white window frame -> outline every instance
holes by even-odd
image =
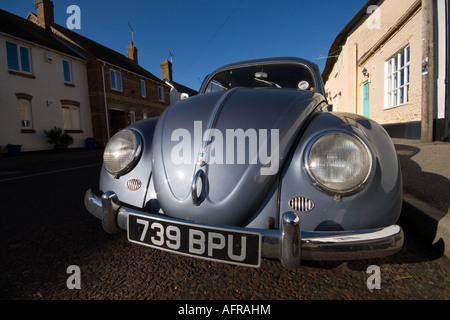
[[[111,89],[113,90],[122,92],[123,91],[122,80],[121,72],[113,69],[110,69],[110,81]],[[113,83],[113,77],[114,79],[114,86]]]
[[[158,90],[159,102],[165,103],[165,88],[162,86],[158,86]]]
[[[66,108],[69,109],[70,123],[70,127],[66,127],[66,125],[64,122],[64,113],[63,116],[63,124],[64,130],[81,130],[82,125],[81,124],[81,118],[80,109],[78,106],[68,105],[62,105],[62,109]],[[74,127],[74,125],[72,117],[72,110],[76,110],[78,115],[78,121],[79,127]]]
[[[385,110],[409,104],[410,67],[410,60],[411,52],[409,43],[398,52],[385,62],[385,75],[386,73],[385,81]],[[402,77],[403,73],[403,83],[401,83]]]
[[[31,48],[9,41],[5,41],[6,51],[8,70],[28,74],[33,74],[33,69],[31,55]],[[9,57],[7,47],[8,47],[8,43],[15,45],[17,49],[15,53],[17,58],[18,64],[18,69],[14,69],[10,67],[8,60]],[[23,63],[20,50],[22,49],[20,48],[26,49],[28,53],[28,59],[29,71],[23,70]]]
[[[146,84],[145,80],[141,80],[141,96],[144,98],[146,98]]]
[[[72,66],[71,61],[66,59],[62,59],[63,73],[64,82],[69,84],[73,84],[73,79]],[[64,62],[67,62],[68,64],[68,68],[70,79],[68,82],[65,78],[65,75]]]
[[[32,130],[33,128],[33,119],[32,112],[31,101],[24,99],[20,99],[18,100],[19,106],[19,113],[21,129],[24,130]],[[22,103],[24,103],[27,105],[29,117],[29,123],[28,125],[24,125],[21,115],[20,116],[21,111]]]

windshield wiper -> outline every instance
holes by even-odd
[[[220,88],[225,91],[226,91],[229,89],[224,86],[218,83],[213,80],[213,81],[210,82],[210,84],[214,85]]]
[[[281,86],[274,82],[266,80],[260,79],[255,77],[254,79],[257,81],[261,82],[262,83],[277,87],[278,88],[282,88]]]

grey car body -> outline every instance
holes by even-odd
[[[115,170],[115,155],[120,154],[107,145],[100,180],[100,195],[88,190],[85,197],[86,208],[101,221],[106,232],[126,230],[130,241],[160,249],[196,257],[241,265],[259,267],[261,257],[279,259],[286,268],[297,268],[303,260],[341,260],[380,257],[396,253],[403,246],[403,232],[397,224],[402,204],[402,179],[395,149],[385,130],[373,120],[351,113],[329,112],[323,85],[317,65],[300,58],[275,58],[240,62],[222,67],[206,77],[197,96],[173,104],[158,118],[139,121],[119,133],[112,144],[132,140],[124,165]]]

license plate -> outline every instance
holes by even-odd
[[[135,243],[151,247],[184,255],[210,260],[245,266],[256,267],[260,267],[261,247],[261,235],[256,233],[234,230],[224,228],[204,226],[182,222],[176,222],[129,213],[128,218],[128,240]]]

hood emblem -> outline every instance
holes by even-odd
[[[203,152],[200,152],[198,156],[197,163],[200,167],[204,167],[207,163],[207,156],[208,156],[206,151],[201,151]]]

